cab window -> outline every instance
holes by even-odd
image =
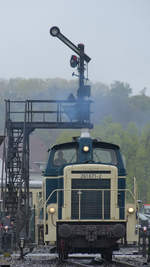
[[[77,161],[77,152],[75,148],[70,148],[72,149],[59,149],[55,152],[53,161],[53,165],[55,166],[59,166],[70,163],[76,163]]]
[[[108,164],[112,164],[116,165],[117,163],[116,154],[114,150],[112,149],[97,148],[93,148],[93,161],[96,162],[104,163]]]

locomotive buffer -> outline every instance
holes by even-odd
[[[93,126],[90,122],[90,107],[91,101],[87,99],[90,95],[90,86],[84,85],[85,78],[84,77],[84,73],[85,67],[84,62],[89,63],[90,59],[84,52],[84,45],[80,43],[77,47],[60,32],[59,28],[55,26],[50,29],[51,35],[57,37],[62,41],[78,55],[78,57],[73,55],[71,58],[70,63],[72,67],[77,67],[79,80],[79,86],[76,99],[72,94],[67,100],[35,100],[15,101],[5,100],[5,128],[4,133],[5,139],[4,143],[2,177],[2,182],[1,186],[2,190],[3,207],[3,211],[9,211],[12,216],[14,217],[17,231],[16,232],[16,243],[23,236],[27,241],[30,237],[29,224],[31,211],[29,204],[29,170],[30,148],[30,134],[36,129],[71,129],[92,128]]]

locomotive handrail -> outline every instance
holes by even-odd
[[[6,124],[7,128],[23,129],[24,125],[24,118],[26,115],[26,128],[31,129],[29,130],[34,130],[38,128],[47,129],[51,128],[54,129],[59,128],[57,129],[65,128],[70,129],[91,128],[94,126],[90,122],[89,116],[85,118],[84,122],[78,117],[79,111],[79,104],[76,99],[72,100],[67,99],[65,100],[59,100],[37,100],[15,101],[5,100],[6,108]],[[83,101],[88,106],[92,101],[87,99]]]
[[[129,189],[118,189],[120,190],[116,189],[56,189],[52,191],[44,203],[42,203],[42,207],[40,208],[43,208],[47,203],[51,197],[55,192],[66,191],[81,191],[79,190],[84,191],[118,191],[116,192],[120,191],[129,192],[132,196],[134,200],[136,200],[134,195],[132,191]]]
[[[56,189],[52,191],[50,195],[49,195],[47,199],[43,204],[44,205],[46,205],[50,198],[55,192],[66,191],[115,191],[119,192],[117,191],[121,192],[119,191],[129,192],[133,198],[135,200],[136,200],[134,195],[132,191],[129,189],[118,189],[120,190],[116,189],[82,189],[84,188],[80,189],[81,188],[77,189]]]
[[[132,198],[133,198],[134,203],[136,203],[136,199],[133,193],[130,189],[118,189],[120,190],[116,189],[85,189],[81,188],[83,189],[56,189],[51,192],[45,202],[41,203],[42,206],[38,208],[40,208],[41,209],[45,207],[46,210],[46,204],[47,206],[48,202],[55,193],[57,193],[57,203],[58,201],[58,193],[61,192],[65,192],[69,191],[67,192],[78,191],[79,193],[79,215],[78,213],[79,219],[78,217],[79,221],[81,217],[81,197],[82,191],[97,191],[102,192],[102,204],[103,202],[102,209],[102,217],[104,220],[104,192],[108,191],[112,192],[113,191],[118,192],[122,191],[120,192],[128,192],[130,193]]]

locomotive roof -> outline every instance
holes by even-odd
[[[52,149],[56,149],[67,146],[70,146],[74,144],[78,144],[82,139],[91,139],[94,144],[99,144],[101,147],[106,148],[119,149],[121,148],[117,145],[112,143],[100,141],[96,139],[88,138],[74,138],[74,141],[70,142],[63,143],[54,145],[52,148]]]

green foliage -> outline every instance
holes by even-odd
[[[142,90],[140,95],[132,96],[132,89],[129,84],[120,81],[116,81],[109,86],[100,82],[90,85],[92,86],[91,95],[93,99],[92,110],[92,116],[91,114],[92,121],[95,125],[100,123],[107,117],[111,116],[113,122],[119,123],[124,126],[126,126],[131,122],[135,122],[139,128],[144,126],[149,120],[150,114],[150,97],[146,96],[145,93],[146,89]],[[76,97],[77,96],[78,82],[77,80],[66,81],[68,80],[58,78],[54,79],[31,79],[17,78],[15,79],[6,80],[2,79],[0,81],[0,111],[2,115],[0,118],[0,127],[2,130],[4,123],[4,109],[5,111],[4,99],[17,100],[35,99],[39,100],[46,99],[52,100],[59,99],[64,100],[68,98],[71,93]]]
[[[126,97],[128,98],[131,94],[132,93],[132,89],[131,89],[129,84],[128,83],[124,83],[119,81],[115,81],[115,82],[111,84],[111,95],[113,95],[118,98],[119,97],[123,98]]]
[[[150,97],[147,96],[142,94],[143,95],[137,95],[132,97],[132,103],[133,107],[137,109],[138,110],[144,111],[149,110],[150,110]]]

